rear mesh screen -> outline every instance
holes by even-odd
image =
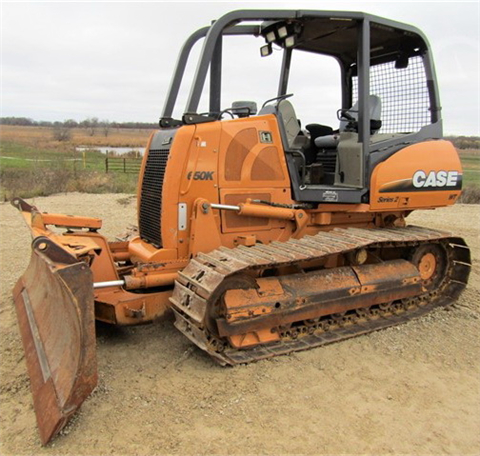
[[[162,190],[166,165],[169,153],[169,147],[164,149],[152,150],[149,151],[143,177],[139,213],[139,227],[140,237],[158,248],[162,247],[161,226]]]
[[[408,67],[403,69],[395,69],[395,62],[390,62],[370,67],[370,94],[379,96],[382,104],[381,113],[382,126],[379,133],[410,133],[419,131],[422,127],[431,123],[430,100],[422,56],[409,57]],[[352,79],[352,105],[358,100],[358,79],[355,75]]]

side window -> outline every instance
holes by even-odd
[[[267,58],[260,57],[260,47],[265,41],[249,36],[224,36],[222,50],[221,108],[225,109],[231,107],[234,101],[253,101],[257,103],[258,111],[266,100],[277,96],[279,76],[282,61],[283,51],[279,49]],[[204,41],[202,38],[194,47],[189,58],[174,112],[174,118],[180,119],[184,111]],[[199,113],[209,112],[210,77],[208,76],[204,86],[197,111]],[[224,119],[229,119],[227,114]]]
[[[413,133],[419,131],[422,127],[431,123],[430,100],[423,60],[421,56],[409,57],[407,68],[395,69],[395,61],[372,66],[370,70],[370,94],[379,96],[382,104],[381,113],[382,126],[378,133]],[[352,79],[352,105],[358,100],[358,79],[355,75]]]
[[[197,64],[203,44],[203,39],[200,39],[193,47],[189,56],[183,77],[178,95],[173,112],[173,118],[177,119],[181,119],[186,107],[187,102],[191,87],[192,86]],[[199,109],[198,107],[198,112],[208,111],[209,87],[208,83],[205,83],[205,88],[202,94]],[[166,85],[168,78],[173,77],[174,66],[170,72],[166,69],[162,76]]]
[[[336,111],[341,108],[341,75],[339,63],[333,57],[295,50],[292,55],[288,87],[287,92],[295,94],[289,100],[295,108],[296,114],[301,123],[303,128],[308,124],[312,123],[330,126],[335,130],[339,127]]]
[[[283,51],[279,50],[267,57],[260,57],[260,46],[264,44],[263,39],[247,36],[225,36],[223,40],[222,75],[222,99],[221,103],[222,109],[230,107],[234,101],[256,101],[258,112],[261,108],[263,103],[269,99],[277,96],[278,87]]]

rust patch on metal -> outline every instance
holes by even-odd
[[[19,326],[25,351],[25,355],[30,381],[38,427],[42,444],[46,444],[61,430],[71,416],[80,406],[96,385],[97,381],[93,292],[91,272],[85,263],[79,262],[48,239],[43,238],[34,240],[31,261],[25,273],[20,279],[13,291]]]
[[[440,231],[413,226],[379,229],[339,228],[283,243],[273,242],[269,245],[257,245],[249,248],[242,246],[234,249],[220,248],[207,254],[200,255],[184,269],[177,280],[171,299],[178,329],[222,364],[245,363],[277,355],[310,348],[401,323],[454,300],[466,286],[471,266],[470,252],[464,240]],[[360,261],[351,261],[351,267],[336,267],[339,258],[345,257],[347,261],[361,249],[371,251],[374,256],[383,249],[392,249],[398,252],[414,252],[413,257],[405,260],[387,258],[375,264],[368,264],[368,256]],[[431,280],[422,279],[421,260],[427,250],[435,255],[437,266]],[[239,274],[250,276],[257,286],[224,288],[224,282]],[[290,273],[301,264],[309,264],[321,270],[298,275]],[[184,304],[188,294],[188,302],[197,301],[194,319]],[[275,277],[261,277],[264,270],[276,271]],[[208,320],[215,315],[215,326]],[[201,270],[201,284],[196,278]]]

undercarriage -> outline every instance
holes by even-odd
[[[176,327],[192,341],[223,365],[245,363],[327,344],[405,322],[438,307],[446,306],[457,298],[466,285],[471,267],[470,252],[463,240],[438,231],[414,227],[375,230],[355,229],[338,229],[286,242],[231,249],[221,248],[208,254],[200,254],[181,272],[171,300],[176,318]]]

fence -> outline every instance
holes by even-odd
[[[2,169],[9,168],[35,168],[70,169],[74,171],[84,170],[97,171],[108,173],[115,173],[138,174],[141,168],[142,158],[128,157],[100,157],[96,155],[87,156],[84,151],[81,158],[67,158],[59,154],[58,158],[43,158],[44,156],[32,158],[17,156],[17,157],[0,155],[0,166]]]
[[[133,158],[111,157],[105,157],[105,173],[114,172],[133,173],[138,174],[140,170],[142,159],[140,158]]]

